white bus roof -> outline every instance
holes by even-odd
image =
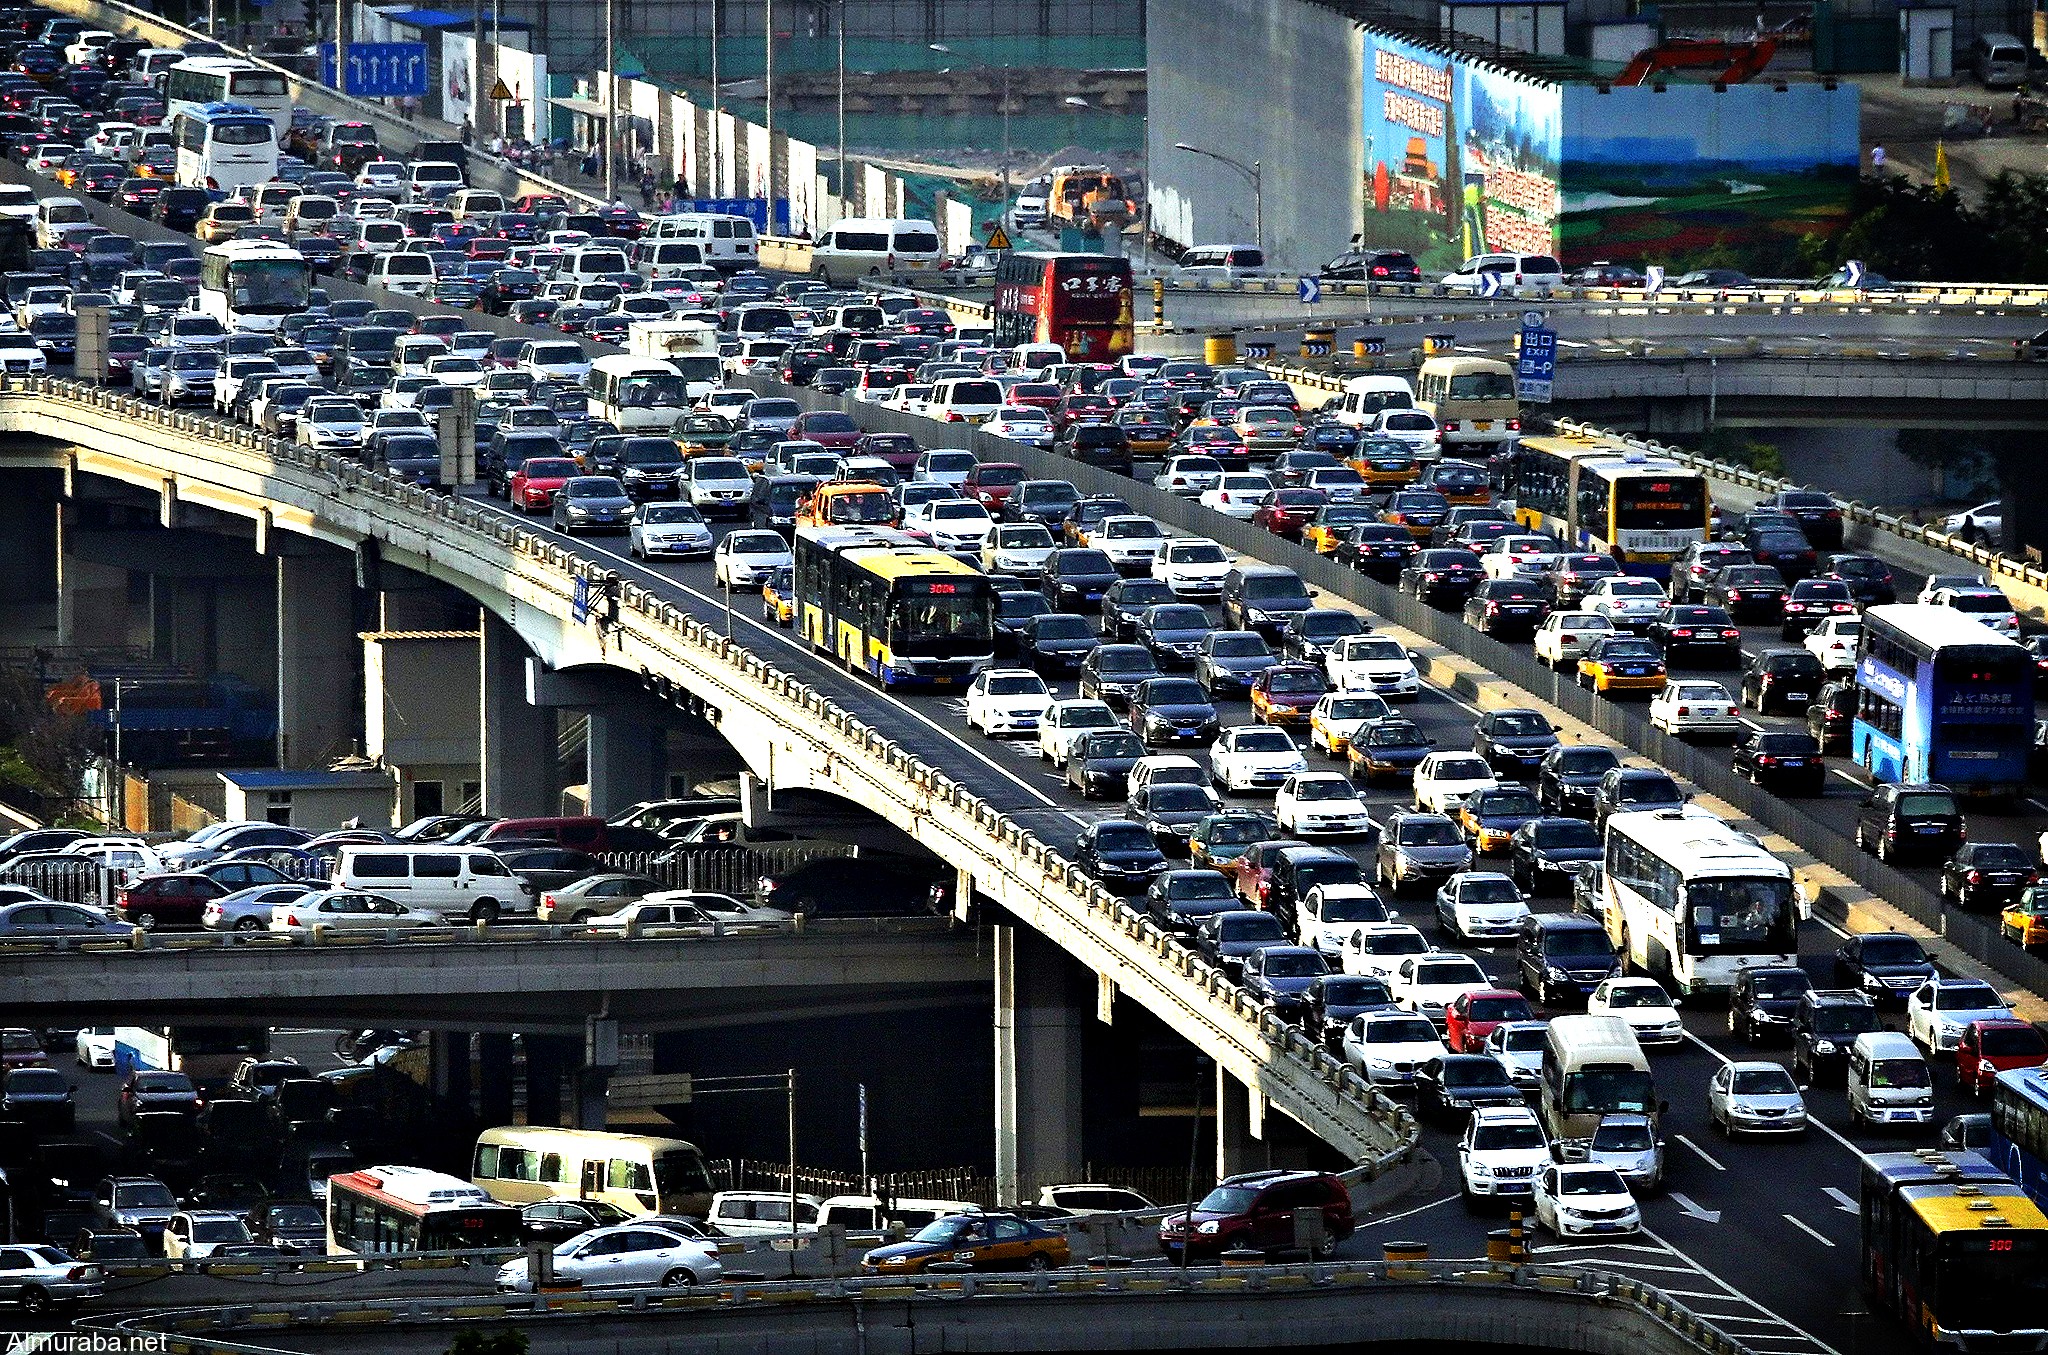
[[[1608,832],[1623,834],[1677,868],[1687,877],[1733,875],[1790,878],[1790,867],[1755,840],[1717,817],[1697,812],[1650,811],[1615,815],[1609,819]]]
[[[2021,648],[2018,642],[1988,627],[1968,614],[1949,607],[1918,604],[1884,604],[1865,609],[1865,621],[1881,623],[1932,649],[1963,645]]]
[[[1559,1058],[1572,1063],[1617,1062],[1647,1069],[1649,1065],[1634,1031],[1622,1017],[1608,1015],[1571,1014],[1551,1018],[1546,1037],[1549,1049],[1556,1051]]]
[[[481,1205],[496,1203],[484,1190],[461,1178],[415,1166],[387,1165],[361,1169],[359,1175],[391,1196],[420,1206]]]
[[[677,369],[667,360],[641,356],[610,354],[595,359],[592,364],[592,375],[637,375],[678,375]]]
[[[592,1147],[609,1147],[632,1146],[661,1150],[692,1147],[688,1141],[674,1138],[544,1126],[515,1126],[490,1127],[480,1132],[478,1143],[521,1146],[547,1141],[561,1144],[576,1143]]]

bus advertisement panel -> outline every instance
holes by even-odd
[[[1866,609],[1856,658],[1857,706],[1851,741],[1852,758],[1878,781],[1889,783],[1936,782],[1965,795],[2002,796],[2019,793],[2025,787],[2033,734],[2033,661],[2024,647],[1950,607],[1890,603]]]

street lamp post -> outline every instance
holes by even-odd
[[[1010,196],[1011,180],[1011,141],[1010,112],[1012,67],[1007,64],[999,66],[964,52],[959,52],[946,43],[930,43],[929,50],[958,57],[984,69],[1000,71],[1001,77],[1001,105],[1003,145],[1001,167],[1002,195],[1006,208]]]
[[[1263,220],[1262,163],[1256,159],[1248,164],[1224,154],[1185,143],[1176,143],[1173,149],[1214,159],[1235,169],[1244,175],[1250,183],[1254,192],[1255,240],[1262,257],[1265,249]]]

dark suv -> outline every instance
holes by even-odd
[[[1331,1174],[1289,1170],[1270,1170],[1227,1177],[1192,1209],[1170,1213],[1160,1222],[1158,1237],[1163,1254],[1177,1260],[1185,1248],[1190,1257],[1209,1256],[1244,1249],[1274,1252],[1296,1248],[1295,1212],[1300,1209],[1320,1209],[1323,1216],[1323,1237],[1309,1248],[1317,1259],[1326,1257],[1354,1231],[1354,1220],[1348,1192],[1343,1182]]]
[[[1589,819],[1594,818],[1594,807],[1600,782],[1608,771],[1621,765],[1615,750],[1602,745],[1578,744],[1558,746],[1549,751],[1539,766],[1537,786],[1540,801],[1545,811]]]
[[[1729,1028],[1731,1033],[1746,1043],[1754,1044],[1791,1032],[1802,1000],[1813,987],[1810,977],[1798,966],[1758,966],[1737,970],[1729,1000]]]
[[[1872,932],[1852,935],[1837,948],[1832,965],[1835,983],[1863,993],[1879,1006],[1904,1007],[1908,997],[1920,984],[1937,976],[1937,971],[1917,938],[1898,932]]]
[[[1604,926],[1596,920],[1572,914],[1531,914],[1522,919],[1517,937],[1516,956],[1518,986],[1546,1006],[1559,1006],[1566,996],[1581,1002],[1604,980],[1622,973],[1620,961]]]
[[[1824,754],[1844,755],[1849,752],[1857,702],[1857,687],[1853,680],[1845,679],[1829,683],[1822,687],[1806,713],[1808,731],[1817,741]]]
[[[1679,809],[1686,803],[1686,796],[1675,780],[1660,767],[1616,767],[1602,776],[1594,797],[1591,818],[1603,832],[1609,816],[1615,813]]]
[[[1816,656],[1804,649],[1769,649],[1761,651],[1751,658],[1742,676],[1740,700],[1760,714],[1781,713],[1802,716],[1825,681],[1824,669]]]
[[[1863,802],[1858,812],[1855,833],[1856,846],[1888,863],[1899,860],[1947,860],[1966,839],[1964,820],[1954,793],[1945,786],[1929,783],[1880,784]]]
[[[1849,1050],[1857,1035],[1882,1028],[1877,1010],[1868,998],[1856,990],[1830,989],[1810,989],[1802,996],[1793,1019],[1793,1074],[1802,1086],[1841,1083],[1846,1073]]]

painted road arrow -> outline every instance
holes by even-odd
[[[1837,1208],[1843,1212],[1854,1214],[1859,1212],[1858,1202],[1852,1197],[1838,1188],[1824,1187],[1824,1191],[1835,1203]]]
[[[1710,1223],[1718,1223],[1721,1217],[1721,1211],[1704,1209],[1682,1193],[1673,1191],[1668,1193],[1670,1200],[1676,1204],[1686,1216]]]

